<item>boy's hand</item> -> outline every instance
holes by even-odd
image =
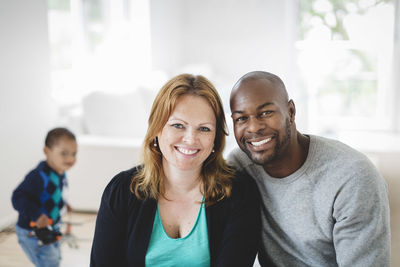
[[[72,207],[68,204],[66,204],[67,212],[72,212]]]
[[[49,227],[45,227],[47,228],[35,228],[34,233],[35,231],[35,234],[39,240],[41,244],[46,245],[56,242],[60,240],[62,235],[60,232]]]
[[[56,242],[60,240],[62,235],[59,231],[54,229],[51,227],[52,223],[52,220],[48,218],[45,214],[41,214],[37,220],[35,222],[31,221],[30,225],[33,229],[34,234],[31,234],[37,237],[39,239],[38,244],[41,245],[47,245]]]
[[[34,222],[36,227],[39,228],[44,228],[48,226],[49,224],[49,219],[45,214],[41,214],[38,219]]]

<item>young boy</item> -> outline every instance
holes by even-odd
[[[74,134],[65,128],[56,128],[49,131],[45,140],[44,152],[46,156],[46,160],[39,163],[37,167],[28,173],[25,178],[12,194],[12,204],[19,214],[16,230],[19,243],[30,260],[37,266],[59,266],[61,258],[60,244],[49,235],[47,228],[51,225],[50,230],[55,230],[54,233],[59,230],[58,224],[61,216],[60,211],[65,207],[70,208],[64,201],[62,195],[63,187],[66,183],[65,171],[72,167],[76,161],[77,143]],[[46,239],[40,234],[44,229]]]

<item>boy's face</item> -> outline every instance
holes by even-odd
[[[62,137],[51,147],[44,146],[44,152],[46,156],[47,160],[46,160],[50,167],[54,170],[59,174],[63,174],[63,173],[74,165],[76,161],[77,145],[76,141],[70,138]]]

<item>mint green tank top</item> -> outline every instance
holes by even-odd
[[[186,237],[174,239],[168,236],[163,227],[158,207],[157,208],[150,240],[145,259],[145,266],[148,267],[168,267],[172,266],[177,267],[185,267],[189,266],[194,267],[210,267],[210,258],[208,236],[208,231],[204,203],[202,203],[195,223],[190,233]]]

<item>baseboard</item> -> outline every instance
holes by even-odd
[[[6,229],[7,228],[11,226],[16,224],[18,216],[17,214],[12,214],[0,219],[0,230]]]

